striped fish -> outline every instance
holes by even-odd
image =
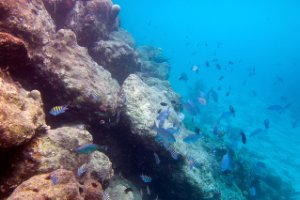
[[[52,116],[57,116],[63,113],[68,109],[68,105],[64,105],[62,106],[56,106],[52,108],[49,112],[49,114],[54,115]]]
[[[77,176],[80,177],[87,172],[86,164],[84,164],[78,168],[77,172]]]

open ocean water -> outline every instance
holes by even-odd
[[[138,45],[151,45],[161,47],[171,66],[171,74],[169,78],[173,88],[182,96],[184,102],[200,91],[206,93],[211,89],[217,92],[219,101],[215,103],[210,100],[206,106],[198,106],[201,112],[193,122],[186,120],[186,127],[197,125],[211,129],[221,114],[227,110],[229,105],[233,106],[237,115],[229,121],[230,126],[241,128],[247,136],[247,144],[235,146],[240,151],[247,150],[253,156],[248,159],[258,160],[264,163],[286,181],[292,184],[296,191],[300,191],[300,101],[300,36],[300,2],[296,0],[250,0],[241,1],[233,0],[224,1],[220,0],[205,1],[201,0],[163,0],[119,0],[115,2],[122,6],[121,19],[121,25],[133,35]],[[264,122],[267,118],[269,122],[269,129],[257,135],[250,137],[251,133],[258,129],[265,129]],[[267,109],[274,104],[283,107],[282,111]],[[184,72],[189,80],[185,81],[178,80]],[[191,70],[192,66],[198,66],[198,74]],[[225,141],[232,142],[225,137]]]

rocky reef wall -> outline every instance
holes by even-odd
[[[181,108],[181,96],[173,91],[167,79],[169,75],[169,63],[159,48],[147,46],[136,47],[133,39],[128,32],[119,27],[119,17],[120,7],[109,0],[93,0],[87,1],[65,0],[24,0],[12,1],[0,0],[0,158],[3,163],[0,167],[0,198],[17,199],[38,199],[42,197],[50,199],[101,199],[108,194],[114,199],[153,199],[157,197],[168,200],[199,199],[246,199],[246,195],[233,182],[232,187],[227,187],[224,180],[215,174],[215,168],[218,167],[217,159],[210,157],[208,145],[202,145],[196,149],[191,148],[181,140],[190,133],[181,122],[177,113]],[[159,114],[168,109],[169,114],[163,125],[163,130],[179,128],[173,144],[167,147],[157,140],[158,131],[153,127]],[[107,147],[101,150],[82,155],[75,152],[79,146],[93,143]],[[150,174],[153,180],[149,186],[141,181],[140,174]],[[202,165],[194,170],[189,167],[190,156]],[[57,116],[49,112],[54,106],[63,106],[55,109],[68,108]],[[153,156],[154,151],[164,163],[157,167]],[[87,171],[78,176],[78,170],[83,168]],[[147,194],[148,188],[153,193]],[[133,191],[125,192],[129,188]]]

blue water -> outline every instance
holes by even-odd
[[[285,180],[291,183],[297,191],[300,191],[300,149],[299,145],[300,139],[300,123],[296,128],[292,128],[292,124],[295,120],[300,118],[300,92],[299,88],[300,82],[300,2],[295,0],[252,0],[245,1],[229,0],[225,1],[219,0],[204,1],[200,0],[150,0],[119,0],[114,2],[120,4],[122,8],[121,17],[121,25],[134,36],[137,45],[150,45],[162,48],[166,57],[170,60],[171,70],[170,81],[175,91],[181,94],[184,100],[189,99],[195,83],[200,81],[203,87],[198,89],[206,92],[212,88],[218,92],[219,98],[219,103],[210,103],[205,107],[201,108],[202,114],[198,116],[194,123],[209,127],[213,125],[215,120],[232,104],[235,108],[237,117],[232,120],[231,125],[241,127],[248,135],[257,128],[263,128],[263,122],[266,118],[270,120],[270,129],[267,134],[259,137],[250,138],[245,148],[256,155]],[[281,114],[270,111],[266,107],[275,104],[283,105],[292,104]],[[177,79],[183,71],[187,73],[189,79],[186,83]],[[218,70],[212,60],[216,58],[223,69]],[[199,75],[190,70],[193,65],[199,66]],[[249,68],[255,68],[255,76],[248,77]],[[205,66],[206,61],[210,62],[210,67]],[[224,80],[218,81],[220,76],[224,76]],[[227,63],[232,60],[233,66]],[[230,86],[230,94],[226,96]],[[221,91],[216,90],[220,85]]]

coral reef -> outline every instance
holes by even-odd
[[[167,59],[163,56],[162,49],[150,46],[142,46],[137,49],[142,61],[141,66],[141,71],[143,76],[149,77],[153,77],[165,80],[169,77],[169,69],[170,67]]]
[[[45,116],[42,107],[42,102],[41,97],[39,91],[35,91],[29,92],[14,83],[9,76],[2,72],[0,72],[0,138],[0,149],[7,148],[15,147],[25,143],[29,141],[35,135],[38,130],[44,126],[45,122]]]
[[[78,183],[73,173],[70,171],[62,169],[59,169],[50,173],[38,175],[34,176],[28,180],[24,181],[21,185],[18,186],[8,199],[8,200],[29,199],[27,200],[46,199],[72,199],[76,200],[93,199],[97,199],[101,200],[102,193],[102,189],[100,185],[93,181],[87,182],[82,186]]]
[[[49,130],[47,134],[43,134],[35,138],[25,146],[20,155],[14,159],[13,164],[11,167],[10,172],[1,182],[1,189],[3,193],[7,192],[12,186],[17,185],[28,178],[36,174],[45,173],[61,168],[77,172],[77,170],[82,164],[87,163],[88,174],[93,174],[87,177],[93,177],[102,183],[109,181],[113,174],[112,165],[109,159],[103,154],[99,152],[94,152],[91,156],[87,155],[77,155],[74,150],[79,146],[83,144],[92,143],[93,139],[91,134],[87,131],[86,131],[82,125],[78,125],[74,127],[65,127]]]
[[[129,120],[132,133],[147,137],[150,136],[154,137],[156,134],[154,130],[152,129],[154,121],[158,115],[158,111],[162,109],[168,109],[159,103],[164,102],[171,106],[171,103],[164,93],[160,91],[154,87],[150,87],[145,83],[135,74],[131,74],[123,83],[122,88],[126,96],[127,102],[126,107],[125,114]],[[170,106],[170,115],[167,122],[166,121],[166,126],[171,125],[178,123],[177,116],[173,108]]]
[[[131,41],[129,39],[128,43],[118,37],[125,37],[121,34],[127,34],[123,32],[119,33],[115,33],[112,40],[101,40],[95,43],[95,44],[91,51],[91,54],[95,61],[106,69],[111,72],[113,77],[115,78],[121,83],[126,79],[129,74],[133,73],[138,71],[140,66],[140,62],[137,54]]]

